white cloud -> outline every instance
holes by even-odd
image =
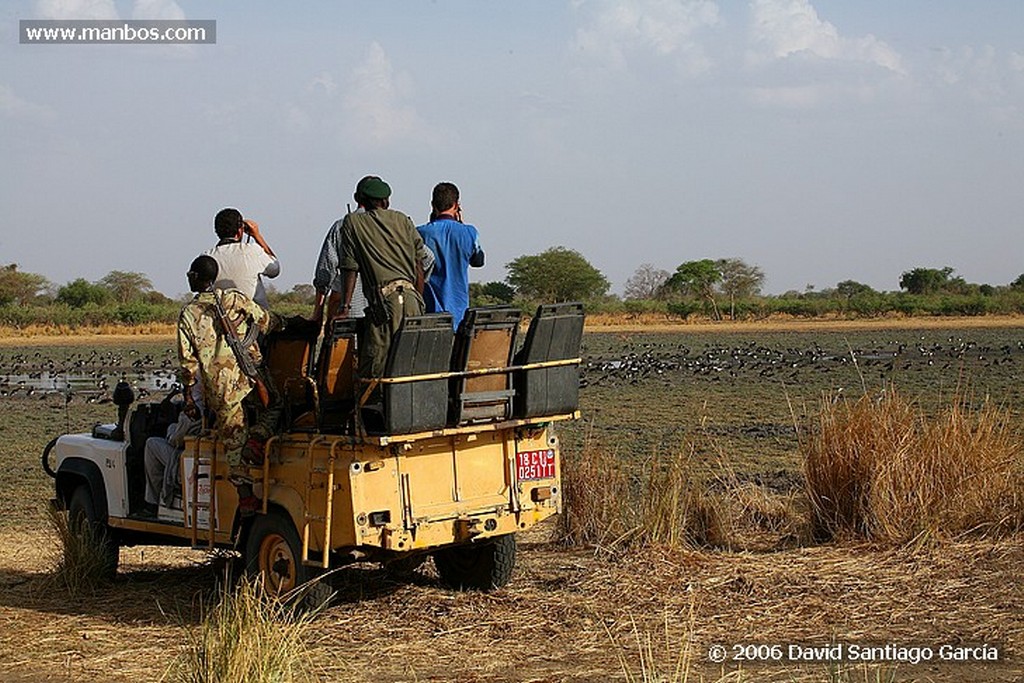
[[[114,0],[35,0],[35,13],[37,18],[57,20],[115,20],[121,17]],[[175,0],[134,0],[131,15],[132,20],[183,20],[187,17]]]
[[[841,36],[836,26],[819,18],[817,12],[808,0],[752,0],[751,5],[751,39],[754,46],[748,56],[748,60],[753,63],[761,63],[801,53],[810,54],[823,59],[858,62],[876,65],[900,74],[905,73],[901,56],[884,42],[869,34],[863,37],[849,38]]]
[[[625,71],[632,55],[645,53],[673,60],[680,71],[688,75],[698,75],[712,68],[712,62],[694,35],[701,29],[718,25],[720,18],[717,2],[710,0],[578,0],[572,4],[583,17],[583,23],[577,30],[570,44],[572,55],[584,63],[619,71]]]
[[[1024,71],[1024,53],[1016,52],[1011,52],[1009,59],[1009,65],[1012,70],[1019,72]]]
[[[57,117],[54,110],[50,107],[29,102],[18,96],[10,87],[0,84],[0,114],[3,118],[18,119],[51,120]]]
[[[186,16],[184,12],[178,4],[173,0],[135,0],[132,12],[132,19],[137,20],[185,20]]]
[[[429,139],[427,128],[413,106],[407,103],[407,90],[406,79],[396,73],[383,48],[374,41],[370,46],[366,59],[352,71],[343,100],[343,105],[347,115],[344,125],[349,138],[354,141],[369,143],[373,146],[386,146],[407,141]]]
[[[119,15],[113,0],[38,0],[35,4],[35,12],[36,18],[54,20],[103,20],[118,19]]]

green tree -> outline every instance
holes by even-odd
[[[759,294],[765,278],[763,271],[757,266],[750,265],[738,258],[719,259],[716,263],[721,279],[719,286],[720,291],[730,300],[730,318],[735,320],[735,300],[752,297]]]
[[[1021,274],[1013,281],[1009,284],[1010,289],[1014,291],[1024,291],[1024,274]]]
[[[291,290],[283,293],[271,284],[266,284],[265,289],[268,302],[271,308],[279,304],[284,303],[302,305],[314,305],[316,294],[314,286],[306,283],[301,283],[293,286]]]
[[[838,282],[835,288],[836,293],[848,301],[859,295],[870,294],[874,294],[875,290],[868,285],[852,280]]]
[[[911,294],[923,295],[934,294],[949,288],[950,282],[950,277],[955,270],[949,266],[941,269],[936,269],[919,267],[902,273],[899,283],[900,288]],[[962,278],[956,278],[961,282]]]
[[[665,283],[669,278],[669,273],[665,270],[654,268],[649,262],[641,265],[625,283],[624,296],[625,300],[649,300],[658,298]]]
[[[0,305],[16,304],[21,305],[28,305],[51,285],[44,276],[32,273],[19,272],[17,264],[11,264],[0,267]]]
[[[113,270],[96,283],[109,290],[115,302],[123,304],[142,298],[148,292],[152,290],[152,283],[145,274],[137,272],[130,272]]]
[[[101,305],[107,302],[111,295],[110,290],[102,285],[91,283],[83,278],[79,278],[59,288],[57,293],[56,300],[74,308],[81,308],[89,304]]]
[[[610,285],[606,277],[586,260],[579,252],[561,246],[551,248],[540,254],[521,256],[506,265],[508,283],[515,288],[517,294],[525,298],[551,302],[591,299],[605,294]]]
[[[717,263],[712,258],[681,263],[675,272],[665,283],[665,289],[671,292],[677,292],[685,296],[691,296],[706,301],[710,306],[715,320],[720,320],[721,316],[715,298],[715,287],[722,279],[722,274]]]
[[[470,283],[469,288],[471,306],[482,306],[508,304],[512,302],[515,296],[515,290],[508,284],[504,282],[493,281],[486,283]]]

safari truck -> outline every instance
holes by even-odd
[[[260,507],[254,516],[240,516],[235,488],[229,481],[223,446],[209,429],[187,439],[179,460],[180,494],[171,506],[160,506],[156,516],[144,512],[144,445],[148,437],[163,436],[182,408],[172,395],[160,402],[134,404],[128,385],[115,392],[119,422],[53,439],[43,451],[43,468],[55,479],[55,503],[68,511],[72,527],[89,531],[111,572],[116,570],[120,546],[143,544],[239,549],[249,573],[262,575],[268,590],[285,593],[327,569],[355,562],[378,562],[390,567],[414,568],[431,554],[442,581],[450,586],[486,590],[508,583],[516,557],[516,534],[561,511],[560,456],[555,424],[578,417],[579,352],[584,315],[581,303],[540,305],[520,343],[520,311],[500,307],[471,308],[456,332],[448,314],[408,317],[393,340],[384,376],[370,380],[358,377],[358,319],[333,320],[318,344],[317,332],[271,334],[264,342],[268,374],[284,400],[283,429],[266,443],[264,465],[251,470]]]

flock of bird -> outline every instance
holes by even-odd
[[[983,345],[951,335],[945,342],[911,343],[897,340],[881,342],[869,348],[825,348],[817,344],[802,348],[771,346],[754,341],[740,345],[706,345],[698,350],[679,343],[680,337],[668,338],[663,342],[622,343],[622,348],[634,348],[626,353],[584,353],[580,386],[636,384],[649,379],[672,378],[684,375],[708,381],[766,379],[796,382],[808,373],[827,373],[840,368],[856,367],[862,373],[877,371],[881,376],[897,371],[920,371],[932,366],[940,369],[959,368],[971,365],[988,367],[1016,363],[1024,351],[1024,341],[998,346]],[[122,378],[132,385],[137,398],[169,390],[176,379],[177,361],[170,348],[161,355],[143,354],[130,349],[123,352],[97,351],[48,356],[44,351],[0,353],[0,400],[61,395],[66,401],[109,402],[114,387]]]
[[[90,403],[111,403],[113,389],[122,379],[132,385],[136,398],[143,398],[151,394],[169,390],[176,379],[177,361],[170,349],[161,356],[146,354],[130,349],[122,352],[102,351],[46,354],[42,351],[0,353],[0,399],[44,399],[54,396],[62,396],[67,404],[77,399]]]
[[[796,383],[812,373],[827,373],[842,368],[854,368],[865,375],[875,372],[882,376],[898,371],[916,372],[931,368],[944,370],[968,367],[990,367],[1016,363],[1024,351],[1024,341],[998,346],[981,345],[973,341],[951,336],[945,342],[911,343],[896,341],[881,342],[869,348],[824,348],[818,344],[803,348],[770,346],[756,342],[734,346],[708,345],[696,350],[669,340],[662,342],[644,342],[632,345],[636,349],[622,355],[604,354],[586,357],[581,372],[581,386],[635,384],[646,380],[686,375],[710,381],[765,379]]]

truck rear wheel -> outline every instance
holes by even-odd
[[[308,568],[301,563],[301,546],[297,532],[291,521],[278,512],[271,512],[265,515],[258,515],[254,521],[247,540],[245,553],[247,572],[252,576],[262,576],[264,590],[273,595],[278,596],[288,593],[311,578]]]
[[[85,484],[80,484],[74,489],[68,505],[68,521],[69,529],[72,533],[81,537],[90,547],[90,552],[94,552],[102,573],[106,577],[113,577],[116,572],[119,561],[119,544],[114,534],[105,521],[98,518],[90,487]]]
[[[445,584],[458,589],[489,590],[507,585],[511,578],[515,562],[516,552],[516,543],[514,534],[507,534],[468,545],[445,548],[434,553],[434,561],[441,579]]]

